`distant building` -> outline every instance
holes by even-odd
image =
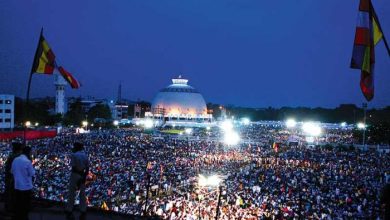
[[[112,113],[112,117],[114,120],[127,119],[128,119],[128,111],[129,105],[125,102],[118,103],[118,102],[110,105],[111,113]]]
[[[180,77],[172,79],[172,84],[162,89],[155,97],[152,103],[151,111],[146,113],[145,116],[160,120],[165,124],[191,126],[197,123],[199,125],[205,125],[212,121],[212,115],[208,113],[206,103],[202,95],[193,87],[188,84],[188,80]]]
[[[10,129],[10,130],[14,128],[14,109],[15,103],[14,105],[15,99],[14,95],[10,95],[2,94],[4,95],[0,95],[0,129]]]
[[[105,105],[109,105],[108,104],[107,100],[103,99],[97,99],[92,97],[88,97],[86,98],[81,99],[77,98],[69,98],[68,101],[68,109],[70,109],[70,106],[74,103],[78,101],[80,101],[80,102],[82,109],[83,113],[85,113],[85,114],[93,107],[99,104]]]

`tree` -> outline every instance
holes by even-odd
[[[81,123],[85,118],[85,114],[82,107],[81,99],[80,98],[70,105],[70,109],[69,110],[65,115],[64,120],[64,124],[67,125],[75,125],[77,126],[81,124]]]
[[[102,104],[98,104],[94,106],[88,111],[88,121],[92,122],[96,119],[98,118],[100,119],[111,120],[112,116],[111,111],[108,105]]]

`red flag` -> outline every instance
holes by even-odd
[[[72,76],[72,74],[67,71],[61,66],[59,67],[58,68],[58,69],[61,74],[66,81],[70,84],[73,89],[77,89],[81,86],[79,82]]]

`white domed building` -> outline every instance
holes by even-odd
[[[193,87],[188,84],[188,79],[185,79],[180,76],[177,78],[172,79],[172,84],[160,90],[153,100],[151,107],[151,112],[146,112],[146,117],[150,117],[155,119],[159,119],[164,124],[168,124],[182,126],[201,126],[210,123],[212,119],[212,115],[208,113],[206,103],[202,95]]]

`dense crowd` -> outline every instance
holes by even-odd
[[[33,164],[36,171],[36,177],[34,181],[36,197],[59,201],[65,201],[70,171],[69,163],[72,144],[77,141],[84,143],[90,162],[90,171],[87,178],[87,201],[89,206],[135,215],[157,215],[164,219],[207,219],[213,219],[216,214],[218,198],[221,194],[220,219],[313,219],[375,218],[380,215],[379,193],[385,183],[384,174],[390,168],[390,156],[372,151],[343,150],[324,148],[307,148],[301,133],[293,134],[278,127],[253,125],[240,129],[244,141],[237,146],[227,146],[213,138],[208,138],[208,132],[213,137],[218,137],[218,131],[202,132],[201,138],[197,138],[197,130],[190,137],[180,136],[176,137],[152,134],[146,134],[140,129],[97,130],[87,134],[76,134],[70,131],[66,131],[55,138],[30,141],[29,144],[33,146]],[[331,143],[353,143],[351,131],[327,131],[327,137],[320,140]],[[223,179],[220,187],[200,187],[197,182],[199,174],[210,175],[215,173]],[[0,166],[2,170],[10,149],[9,142],[2,142],[0,146]],[[289,146],[289,139],[294,134],[299,145]],[[281,143],[278,151],[271,147],[273,142]],[[3,176],[0,180],[0,190],[4,189]],[[148,189],[148,203],[144,205]]]

